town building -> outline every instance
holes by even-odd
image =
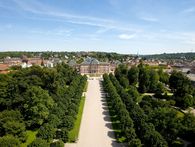
[[[10,65],[8,66],[20,65],[22,63],[22,59],[21,58],[13,57],[15,58],[7,57],[5,58],[4,59],[3,63]]]

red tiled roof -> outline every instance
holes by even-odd
[[[8,64],[0,64],[0,71],[3,71],[8,70],[9,66]]]

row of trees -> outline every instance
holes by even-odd
[[[173,93],[173,97],[172,98],[176,101],[176,105],[179,107],[184,108],[192,107],[195,106],[195,89],[192,84],[190,80],[184,75],[181,72],[173,71],[170,77],[169,82],[170,83],[170,87]]]
[[[114,110],[116,115],[118,116],[120,123],[120,129],[124,132],[126,137],[128,141],[129,146],[137,146],[137,147],[141,146],[141,141],[138,139],[134,129],[134,125],[132,120],[126,108],[117,92],[115,87],[114,87],[107,74],[104,74],[103,77],[104,80],[103,85],[105,90],[109,95],[110,96],[106,98],[109,99],[109,100],[111,104],[112,109]]]
[[[145,124],[150,124],[154,129],[160,133],[167,142],[169,146],[182,146],[183,142],[180,138],[190,141],[193,145],[193,140],[195,132],[195,124],[194,122],[195,118],[191,113],[184,114],[175,110],[172,106],[176,105],[181,108],[187,108],[190,106],[194,106],[195,95],[194,94],[194,88],[190,80],[184,75],[180,72],[176,71],[173,71],[170,76],[161,69],[154,71],[152,68],[142,64],[137,67],[133,67],[129,70],[123,65],[119,67],[116,71],[115,76],[111,75],[110,74],[110,78],[116,88],[118,93],[121,97],[132,119],[133,119],[137,134],[141,141],[145,140],[145,138],[142,138],[143,134],[140,136],[139,134],[140,130],[145,122]],[[173,93],[173,96],[169,96],[165,94],[162,94],[162,89],[161,92],[155,91],[156,94],[154,96],[145,96],[138,92],[143,92],[141,89],[147,88],[150,89],[144,92],[152,92],[152,87],[155,87],[156,83],[163,83],[162,88],[166,88],[168,91]],[[158,99],[159,98],[166,98],[166,100]],[[124,83],[124,81],[126,81],[126,87]]]
[[[191,142],[194,142],[193,138],[195,137],[195,118],[192,113],[191,115],[190,113],[184,114],[181,113],[171,107],[171,104],[166,101],[162,101],[157,99],[154,99],[150,96],[144,96],[142,100],[139,105],[144,111],[148,116],[148,122],[149,122],[153,123],[155,127],[164,137],[172,146],[177,144],[178,145],[182,146],[182,141],[178,139],[179,137],[187,140]]]
[[[143,93],[148,92],[163,93],[165,90],[163,84],[168,84],[169,80],[169,76],[168,74],[163,72],[161,68],[157,72],[156,70],[144,65],[141,63],[137,66],[138,67],[134,66],[129,69],[125,65],[121,65],[116,69],[115,74],[116,78],[118,79],[120,83],[124,88],[128,88],[129,85],[135,86],[139,86],[138,87],[139,92]]]
[[[137,99],[137,93],[136,89],[133,89],[130,93],[127,93],[125,89],[121,86],[117,79],[111,74],[109,76],[113,84],[116,88],[119,95],[121,96],[122,100],[126,107],[130,115],[130,116],[134,122],[136,133],[139,138],[144,145],[149,147],[152,146],[157,146],[161,147],[168,146],[167,142],[166,141],[158,131],[156,131],[154,125],[151,123],[147,122],[147,116],[142,109],[134,100]],[[134,90],[134,93],[133,91]]]
[[[116,69],[115,74],[115,75],[117,79],[124,88],[128,89],[132,89],[132,86],[137,87],[139,92],[142,93],[147,93],[147,92],[151,93],[155,93],[155,96],[159,98],[171,99],[175,101],[176,101],[176,106],[183,108],[186,108],[195,106],[195,89],[192,85],[191,81],[183,74],[182,73],[177,71],[173,71],[169,77],[169,74],[165,72],[164,73],[162,68],[156,69],[154,69],[148,66],[141,63],[137,66],[132,66],[129,70],[126,65],[121,65]],[[174,93],[172,97],[168,97],[166,94],[168,91]],[[170,87],[171,91],[169,91]]]
[[[38,145],[45,142],[46,142],[48,146],[53,139],[59,139],[64,141],[65,143],[68,139],[68,133],[73,127],[75,121],[79,106],[84,86],[85,86],[87,78],[78,74],[75,70],[64,64],[60,64],[51,69],[47,68],[43,68],[35,66],[17,71],[11,73],[6,75],[0,75],[0,137],[0,145],[6,146],[5,144],[9,145],[14,146],[14,143],[19,144],[26,141],[26,130],[38,131],[37,138],[33,143]],[[12,137],[13,142],[7,140]]]
[[[195,53],[193,52],[189,52],[187,53],[173,53],[165,54],[167,53],[161,54],[147,55],[143,56],[144,58],[149,59],[170,59],[168,60],[180,59],[180,61],[184,59],[190,60],[194,60],[195,58]]]

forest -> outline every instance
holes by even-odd
[[[189,52],[185,53],[167,53],[161,54],[147,55],[145,55],[141,56],[147,59],[172,59],[170,60],[175,59],[181,59],[194,60],[195,58],[195,53],[193,52]]]
[[[84,88],[87,80],[86,76],[82,76],[73,69],[67,65],[62,63],[63,64],[59,64],[54,68],[43,68],[38,66],[34,66],[16,71],[14,71],[8,74],[0,74],[0,146],[5,146],[16,147],[20,146],[25,147],[25,146],[32,147],[44,146],[45,147],[49,146],[54,147],[63,147],[65,142],[69,141],[69,132],[73,129],[74,125],[77,115]],[[54,142],[52,141],[57,140]]]
[[[45,59],[47,59],[55,57],[62,59],[68,58],[70,61],[70,59],[74,59],[79,60],[80,58],[84,58],[88,56],[95,58],[101,61],[110,61],[117,60],[121,61],[125,60],[130,57],[132,57],[132,55],[114,53],[100,52],[92,52],[94,51],[88,52],[55,52],[51,51],[35,52],[18,52],[15,51],[11,52],[0,52],[0,60],[2,60],[7,57],[22,57],[24,55],[30,58],[31,57],[37,57],[37,56],[41,57]]]
[[[195,146],[194,137],[195,139],[195,117],[193,114],[181,111],[190,107],[195,108],[195,89],[188,78],[180,72],[174,71],[169,75],[160,68],[157,70],[141,63],[137,66],[134,66],[129,69],[125,65],[121,65],[116,69],[115,74],[104,74],[103,79],[104,77],[103,85],[107,94],[108,94],[107,99],[112,121],[116,136],[118,142],[126,142],[131,147],[139,147],[143,146],[150,147],[154,146],[163,147],[169,146],[174,147],[180,147],[184,146],[184,142],[189,147]]]

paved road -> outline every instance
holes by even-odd
[[[99,80],[94,78],[93,80],[88,80],[88,88],[86,94],[86,98],[85,103],[81,125],[79,136],[79,139],[77,143],[70,143],[65,145],[65,147],[120,147],[120,145],[115,142],[114,134],[113,132],[111,123],[108,110],[107,108],[107,104],[105,98],[103,98],[102,88]]]

